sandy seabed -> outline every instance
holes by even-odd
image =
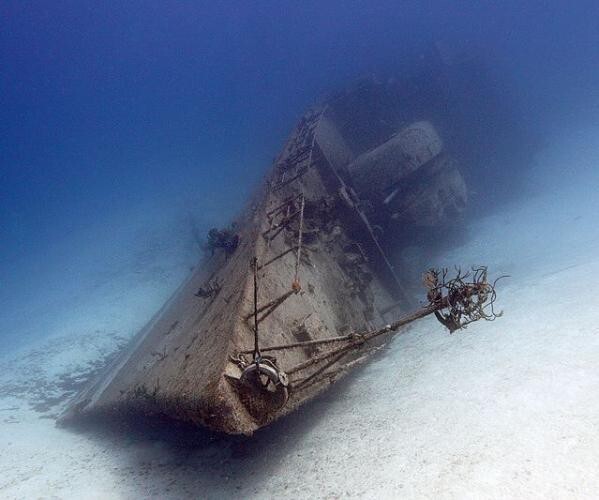
[[[79,309],[63,322],[67,331],[3,356],[0,373],[0,498],[275,498],[596,498],[599,493],[599,301],[594,284],[599,271],[598,203],[593,183],[583,176],[566,187],[555,184],[539,185],[539,195],[472,224],[469,242],[445,255],[439,265],[487,264],[492,273],[512,275],[498,285],[500,307],[506,314],[496,322],[475,324],[450,336],[433,319],[423,321],[392,341],[389,347],[322,397],[250,439],[233,439],[201,433],[183,435],[179,432],[109,432],[105,430],[81,432],[57,428],[53,420],[71,392],[164,300],[184,272],[173,265],[161,287],[139,272],[136,289],[130,276],[97,296],[98,306]],[[578,147],[580,159],[564,152],[588,142],[589,133],[538,159],[544,172],[557,171],[569,162],[598,160]],[[93,330],[94,316],[109,313],[112,320]]]

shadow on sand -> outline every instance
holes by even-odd
[[[277,474],[281,492],[286,493],[285,477],[293,476],[295,472],[286,467],[288,457],[300,452],[308,454],[300,445],[311,430],[323,419],[330,418],[330,408],[346,394],[350,386],[369,363],[355,369],[331,388],[290,415],[257,432],[252,437],[219,434],[171,420],[145,419],[114,420],[100,422],[94,421],[70,431],[83,433],[114,456],[114,473],[125,485],[125,490],[133,491],[141,497],[178,498],[217,498],[253,495],[263,491],[263,483]],[[373,359],[380,359],[387,354],[385,349],[373,355]]]

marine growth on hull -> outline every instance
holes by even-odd
[[[389,258],[395,235],[410,228],[435,228],[456,223],[468,204],[467,187],[458,162],[444,144],[443,133],[436,127],[433,110],[416,112],[402,103],[416,98],[388,92],[384,86],[369,83],[338,95],[309,110],[300,120],[255,196],[232,227],[210,231],[208,242],[210,249],[200,266],[103,374],[76,397],[61,419],[64,423],[90,417],[137,414],[169,416],[220,431],[248,434],[299,407],[382,346],[391,334],[413,321],[433,314],[451,333],[478,319],[493,320],[498,316],[493,309],[495,289],[484,268],[463,271],[431,270],[424,276],[427,304],[417,308],[407,289],[402,269],[393,266]]]

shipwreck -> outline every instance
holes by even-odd
[[[479,319],[494,320],[495,289],[484,268],[451,275],[445,270],[429,270],[424,277],[426,302],[418,308],[388,254],[394,231],[415,226],[437,227],[457,219],[468,204],[468,191],[458,162],[448,150],[431,114],[406,111],[405,100],[390,100],[388,86],[372,82],[331,97],[304,113],[248,206],[230,228],[210,232],[211,252],[129,345],[102,373],[74,398],[60,418],[61,424],[118,415],[165,416],[231,434],[249,434],[296,409],[371,355],[406,324],[432,314],[451,332]]]

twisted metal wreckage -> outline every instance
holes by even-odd
[[[454,220],[467,204],[467,191],[456,161],[444,151],[443,143],[432,123],[400,114],[373,119],[372,109],[388,109],[369,102],[377,90],[349,92],[305,113],[256,196],[234,225],[235,234],[211,232],[215,249],[114,362],[92,383],[77,395],[60,419],[63,424],[86,418],[144,414],[167,416],[233,434],[249,434],[293,410],[316,395],[383,345],[383,341],[403,326],[432,314],[452,332],[480,319],[494,320],[495,283],[489,283],[485,267],[450,278],[447,270],[429,270],[424,277],[428,304],[406,315],[413,302],[386,254],[392,246],[397,228],[420,226],[436,227]]]

